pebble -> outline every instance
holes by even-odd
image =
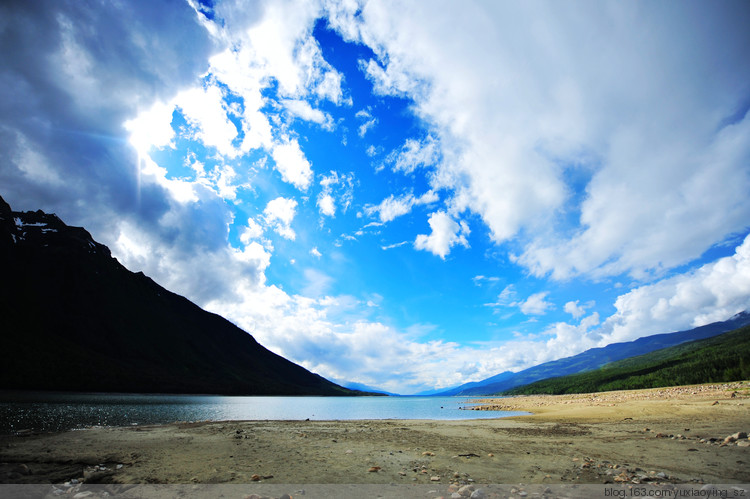
[[[438,476],[431,476],[430,480],[435,482],[440,481],[440,477]]]
[[[382,468],[378,466],[377,466],[373,466],[368,469],[368,472],[377,472]]]

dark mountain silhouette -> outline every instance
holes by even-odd
[[[439,393],[440,396],[448,396],[459,395],[463,396],[497,394],[521,386],[545,379],[586,372],[603,366],[611,362],[637,356],[688,342],[712,337],[750,324],[750,314],[746,311],[738,314],[726,321],[718,322],[684,331],[648,336],[629,342],[611,344],[605,347],[591,349],[574,356],[545,363],[516,373],[504,372],[479,382],[468,383]]]
[[[341,387],[267,350],[250,335],[220,316],[205,311],[185,298],[163,288],[142,273],[132,273],[112,257],[107,247],[94,241],[86,229],[68,226],[55,215],[42,212],[13,212],[8,204],[0,197],[0,352],[0,389],[162,393],[191,393],[261,395],[349,395],[362,393]]]

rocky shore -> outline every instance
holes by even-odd
[[[568,396],[535,396],[483,401],[477,409],[488,408],[529,411],[532,415],[490,420],[440,421],[264,421],[178,422],[167,425],[93,429],[52,434],[24,434],[0,437],[0,483],[53,483],[60,494],[78,494],[83,484],[408,484],[440,487],[450,497],[469,497],[482,484],[533,484],[555,486],[562,484],[665,484],[750,483],[750,409],[749,383],[728,384]]]

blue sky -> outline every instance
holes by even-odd
[[[86,226],[129,269],[146,273],[164,286],[235,322],[272,350],[336,382],[356,382],[403,394],[479,380],[612,343],[722,320],[750,307],[750,59],[750,10],[745,2],[584,2],[502,2],[172,1],[93,5],[76,2],[12,2],[0,7],[4,93],[0,99],[0,194],[16,209],[54,211],[70,224]]]

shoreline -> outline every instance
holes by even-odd
[[[177,423],[147,426],[93,428],[89,430],[20,436],[0,436],[0,483],[63,483],[180,484],[433,484],[442,486],[493,483],[561,484],[704,483],[750,483],[750,440],[742,433],[750,431],[750,382],[576,395],[532,396],[480,400],[478,409],[524,410],[533,414],[492,419],[456,420],[236,421]]]

